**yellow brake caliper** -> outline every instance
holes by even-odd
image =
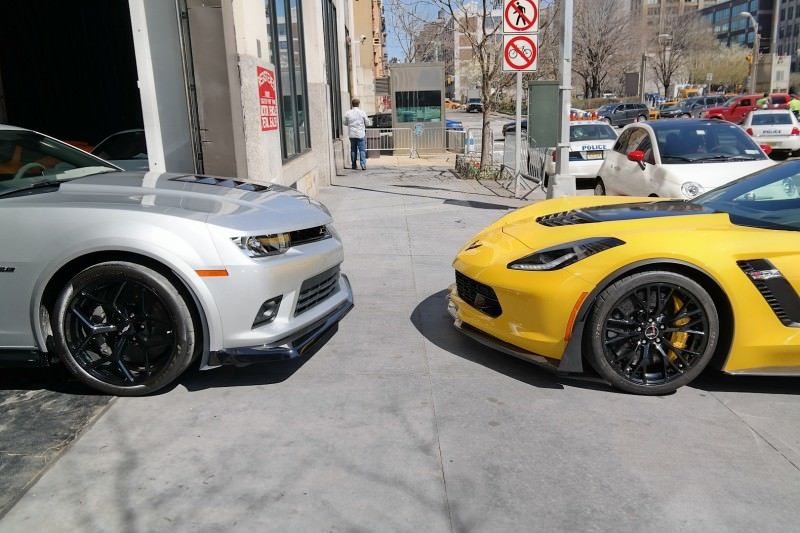
[[[671,344],[676,348],[681,349],[685,349],[689,334],[685,332],[679,332],[677,331],[672,333],[670,340]],[[684,303],[679,297],[675,296],[673,301],[674,303],[674,313],[680,311],[684,304]],[[689,317],[684,317],[674,322],[673,327],[679,328],[689,323]],[[670,361],[675,362],[677,356],[674,350],[670,350],[668,354]]]

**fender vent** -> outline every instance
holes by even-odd
[[[186,175],[170,179],[173,181],[193,183],[230,188],[253,192],[261,192],[269,190],[271,186],[227,178],[223,178],[207,176]]]
[[[759,272],[776,270],[774,266],[770,261],[762,259],[737,261],[737,265],[747,276],[764,298],[782,324],[789,327],[800,327],[800,297],[785,278],[781,276],[768,279],[758,279],[752,274]]]

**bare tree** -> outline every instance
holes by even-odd
[[[424,5],[418,2],[410,2],[402,0],[388,0],[387,4],[389,8],[386,23],[390,32],[395,38],[404,56],[404,62],[410,63],[415,61],[417,52],[416,39],[428,21],[425,14]]]
[[[707,48],[709,29],[703,22],[695,18],[674,16],[666,21],[663,33],[651,38],[651,49],[658,50],[651,65],[658,81],[664,88],[664,96],[669,97],[669,89],[675,76],[684,69],[689,69],[691,56]]]
[[[575,4],[573,50],[573,71],[582,79],[584,98],[599,97],[610,80],[615,82],[621,72],[620,67],[627,62],[631,47],[630,17],[625,8],[626,0],[578,0]]]

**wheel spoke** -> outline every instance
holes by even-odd
[[[675,290],[673,287],[669,287],[669,292],[666,297],[656,310],[656,315],[660,315],[664,313],[667,305],[671,302],[675,292]]]
[[[621,334],[613,338],[605,340],[605,344],[607,345],[624,340],[639,336],[639,333],[635,332],[630,333]]]

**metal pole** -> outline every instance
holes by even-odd
[[[547,193],[547,199],[562,196],[574,196],[576,192],[575,178],[569,174],[570,121],[572,74],[573,0],[563,0],[561,16],[561,66],[560,70],[561,78],[560,94],[561,98],[561,129],[560,140],[557,146],[556,175],[550,181]]]
[[[775,91],[775,76],[776,74],[775,69],[777,57],[779,26],[779,16],[781,5],[781,0],[775,0],[773,10],[773,24],[770,50],[772,58],[770,69],[770,86],[769,91],[771,92]]]
[[[647,103],[647,100],[645,96],[646,77],[646,62],[647,58],[646,53],[642,53],[640,71],[639,90],[640,98],[643,103]]]
[[[522,104],[522,72],[516,72],[516,113],[515,136],[515,197],[519,196],[520,191],[521,159],[521,126]]]
[[[754,40],[753,59],[753,73],[751,81],[752,85],[751,94],[755,94],[757,89],[757,84],[758,66],[760,51],[760,41],[759,26],[753,17],[754,30],[755,32]]]

